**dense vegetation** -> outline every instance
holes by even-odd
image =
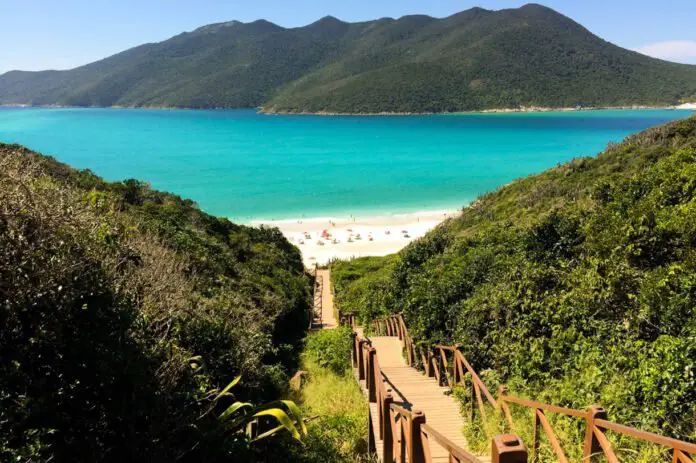
[[[293,459],[302,462],[343,462],[348,463],[370,461],[367,444],[367,423],[368,405],[350,367],[351,331],[348,327],[313,332],[307,337],[301,366],[306,374],[305,381],[297,398],[304,415],[310,419],[308,436],[304,439],[302,448],[294,447]]]
[[[413,338],[425,343],[461,343],[464,352],[492,389],[506,382],[514,393],[580,409],[597,402],[607,408],[611,419],[640,428],[690,440],[696,439],[696,188],[696,116],[638,133],[594,158],[580,158],[537,175],[517,181],[483,197],[455,219],[451,219],[398,254],[387,258],[366,258],[333,264],[333,275],[338,301],[343,311],[356,311],[363,322],[385,313],[402,312]]]
[[[16,145],[0,145],[0,452],[0,461],[228,461],[233,454],[236,461],[252,460],[261,449],[220,426],[219,412],[233,401],[261,402],[287,393],[287,376],[297,364],[297,349],[307,323],[311,286],[298,250],[289,244],[277,229],[245,227],[202,213],[193,203],[170,194],[158,192],[135,180],[108,183],[87,171],[78,171]],[[241,374],[241,380],[227,396],[215,401],[216,391]]]
[[[68,71],[23,72],[13,71],[0,76],[0,104],[68,105],[79,106],[154,106],[208,108],[263,106],[266,111],[307,112],[436,112],[536,106],[556,107],[670,104],[696,99],[696,67],[656,60],[605,42],[568,18],[540,5],[527,5],[522,8],[494,11],[475,8],[440,20],[420,15],[347,24],[329,16],[305,27],[286,29],[262,20],[246,24],[234,21],[206,26],[159,43],[142,45],[105,59]]]

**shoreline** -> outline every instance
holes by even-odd
[[[445,220],[460,215],[463,208],[413,212],[413,213],[333,217],[320,217],[272,220],[255,220],[247,225],[256,227],[264,226],[277,227],[289,241],[300,249],[305,266],[309,268],[317,264],[323,265],[334,259],[349,259],[354,257],[375,256],[383,256],[397,252],[413,241],[420,238]]]
[[[272,116],[285,116],[289,115],[304,116],[364,116],[386,117],[393,116],[424,116],[447,115],[494,114],[537,113],[564,112],[582,112],[624,110],[691,110],[696,111],[696,103],[685,103],[678,105],[665,105],[651,106],[647,105],[582,107],[538,107],[534,106],[513,108],[495,108],[465,111],[439,112],[370,112],[352,113],[325,111],[311,112],[301,111],[303,112],[266,110],[262,107],[220,107],[200,108],[173,106],[124,106],[120,105],[108,106],[87,106],[53,105],[11,104],[0,104],[0,108],[33,108],[56,109],[132,109],[155,110],[219,111],[232,110],[256,110],[257,114]]]
[[[495,108],[465,111],[421,112],[378,112],[350,113],[326,111],[310,112],[304,111],[300,112],[271,110],[267,111],[262,108],[258,108],[258,113],[271,116],[278,115],[319,116],[421,116],[448,115],[493,114],[538,113],[563,112],[585,112],[619,110],[696,110],[696,103],[686,103],[679,105],[663,105],[655,106],[643,105],[621,106],[591,107],[539,107]]]

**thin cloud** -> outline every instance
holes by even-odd
[[[678,41],[667,41],[650,44],[634,49],[638,52],[650,56],[666,60],[687,63],[696,64],[696,41],[684,40]]]

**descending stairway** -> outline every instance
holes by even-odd
[[[427,418],[427,423],[457,446],[467,450],[467,443],[462,431],[465,423],[458,402],[449,394],[450,388],[439,386],[436,379],[427,377],[417,370],[407,365],[402,354],[402,344],[398,337],[390,336],[369,337],[373,347],[377,350],[377,356],[387,387],[391,389],[394,396],[394,403],[409,410],[421,410]],[[430,452],[433,462],[449,462],[449,451],[441,446],[436,441],[430,440]],[[372,418],[372,423],[378,423],[377,404],[370,403],[370,411]],[[376,439],[377,454],[382,455],[382,442]],[[491,461],[489,456],[476,456],[480,461],[486,463]],[[361,384],[365,390],[364,380]],[[378,431],[375,436],[379,435]]]
[[[436,379],[427,377],[417,370],[407,365],[404,359],[402,342],[395,336],[377,336],[369,338],[372,347],[376,349],[376,354],[382,373],[385,386],[391,391],[395,404],[409,411],[418,410],[424,413],[428,424],[453,444],[463,449],[467,449],[467,443],[463,433],[464,419],[461,414],[459,403],[449,394],[451,389],[439,385]],[[317,280],[321,280],[321,288],[317,286],[317,294],[321,294],[321,301],[314,305],[319,305],[321,314],[316,313],[321,319],[321,328],[333,328],[337,325],[334,313],[333,296],[330,290],[330,270],[317,269],[316,274]],[[429,443],[431,462],[450,462],[450,451],[431,439]],[[384,447],[380,435],[379,429],[372,429],[376,453],[381,459]],[[371,424],[375,427],[379,426],[378,404],[370,401]],[[366,380],[359,379],[364,395],[368,395]],[[487,463],[492,460],[487,456],[476,457],[483,463]],[[360,327],[354,328],[359,337],[365,337]],[[395,439],[400,440],[403,436],[397,435]]]

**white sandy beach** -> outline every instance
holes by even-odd
[[[254,221],[252,225],[264,225],[278,227],[287,238],[302,251],[304,263],[308,267],[313,267],[315,263],[324,264],[335,258],[348,259],[353,257],[372,256],[381,256],[395,253],[412,241],[421,237],[445,219],[460,214],[455,210],[442,210],[378,216],[323,218],[265,221]]]

